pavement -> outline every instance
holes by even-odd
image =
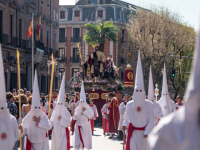
[[[109,136],[105,136],[103,135],[103,131],[102,127],[95,127],[94,130],[94,134],[92,138],[93,142],[92,140],[92,148],[93,146],[92,150],[123,150],[123,140],[119,141],[117,137],[115,135],[113,139],[108,139]],[[72,139],[70,136],[70,143],[72,146],[72,142],[71,139]],[[49,142],[50,144],[50,148],[51,146],[51,140]],[[73,148],[71,145],[71,149],[73,150]]]

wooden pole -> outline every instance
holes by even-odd
[[[125,130],[123,130],[123,150],[125,149]]]
[[[20,57],[19,59],[19,52],[17,48],[17,59],[18,73],[18,79],[19,93],[19,124],[21,127],[21,90],[20,92],[21,87],[20,72],[20,65],[19,61]],[[21,133],[21,129],[19,134],[20,138],[20,150],[22,150],[22,142]]]
[[[34,73],[34,22],[33,24],[34,20],[34,14],[32,14],[32,85],[33,87]]]
[[[181,86],[182,88],[181,81],[181,65],[182,61],[181,63],[182,56],[181,55],[181,50],[180,52],[180,63],[179,61],[180,65],[180,76],[179,74],[180,78],[180,98],[181,96]]]

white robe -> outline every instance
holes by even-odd
[[[148,139],[143,137],[144,135],[148,135],[151,131],[154,126],[153,112],[152,103],[150,101],[146,100],[145,101],[145,107],[147,118],[147,123],[146,127],[144,131],[134,130],[132,136],[130,140],[130,150],[148,150],[149,148],[147,140]],[[133,109],[134,101],[132,100],[128,102],[126,106],[126,110],[125,112],[123,125],[124,125],[128,128],[130,123],[134,124],[133,125],[138,121],[142,120],[142,117],[138,118],[134,118],[133,111]]]
[[[15,143],[19,138],[19,131],[17,121],[16,121],[15,117],[10,114],[9,115],[10,119],[6,118],[2,119],[0,119],[0,145],[0,150],[13,150],[14,145]],[[6,130],[10,133],[6,133],[6,138],[5,140],[2,140],[1,136],[3,132],[4,133],[5,133]],[[1,129],[4,129],[5,127],[6,129],[5,131],[2,131]]]
[[[107,119],[108,119],[109,111],[111,110],[108,110],[108,106],[109,107],[107,103],[105,104],[104,105],[101,110],[102,114],[102,118]]]
[[[78,126],[81,126],[81,133],[83,138],[84,148],[88,149],[92,149],[92,134],[91,127],[89,119],[93,119],[92,118],[94,115],[94,113],[89,113],[91,112],[93,112],[86,109],[83,113],[84,114],[78,113],[80,114],[76,114],[76,110],[75,109],[75,113],[73,117],[73,120],[76,120],[75,129],[75,130],[74,134],[72,138],[73,144],[74,149],[82,148],[82,143],[80,139],[80,136]]]
[[[44,142],[40,143],[31,143],[31,150],[49,150],[49,137],[47,136]],[[40,122],[38,124],[38,128],[40,128],[47,132],[49,130],[52,128],[52,125],[50,121],[49,121],[47,116],[45,114],[45,117],[41,118]],[[23,131],[23,135],[26,135],[28,130],[30,129],[24,128]],[[27,137],[25,137],[24,142],[24,146],[26,149]],[[45,136],[47,135],[43,135],[41,136]],[[22,125],[23,127],[23,124]]]
[[[74,102],[69,102],[69,105],[68,106],[71,111],[73,108],[73,106]],[[75,102],[75,109],[78,107],[79,103],[79,101]]]
[[[67,143],[68,145],[67,141],[66,128],[70,126],[70,117],[69,120],[63,120],[65,119],[61,117],[60,121],[59,122],[60,127],[62,131],[64,134],[60,136],[56,136],[55,133],[56,132],[60,132],[53,129],[52,133],[52,137],[51,150],[67,150]],[[52,119],[54,118],[54,113],[53,113],[51,118],[51,122],[53,125],[54,126]]]
[[[163,115],[162,110],[160,106],[157,102],[153,102],[153,111],[154,121],[154,125],[157,124],[160,118],[164,116]]]
[[[51,116],[54,109],[56,105],[56,101],[55,101],[52,103],[53,107],[54,108],[50,108],[50,116]],[[49,107],[49,103],[48,100],[45,104],[44,109],[45,107],[46,113],[48,113]]]
[[[94,113],[94,115],[91,120],[96,120],[96,119],[98,116],[98,112],[95,104],[92,105],[94,106],[90,106],[90,107]]]
[[[122,102],[119,107],[120,118],[118,128],[118,130],[122,130],[122,125],[124,120],[124,116],[126,108],[126,104],[125,106],[124,102]]]
[[[185,107],[183,106],[176,112],[169,115],[161,120],[151,133],[148,140],[151,147],[151,150],[200,150],[200,129],[198,121],[199,121],[198,117],[199,117],[197,112],[191,111],[186,111]]]

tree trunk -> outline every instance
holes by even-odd
[[[100,43],[99,47],[99,51],[104,52],[104,43]]]

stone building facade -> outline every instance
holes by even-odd
[[[32,89],[32,64],[31,66],[32,59],[31,55],[32,45],[32,37],[28,38],[27,35],[28,28],[31,20],[32,14],[34,14],[34,62],[34,69],[36,69],[38,74],[39,86],[41,92],[47,93],[48,87],[48,69],[47,65],[48,55],[49,54],[57,52],[56,56],[58,59],[58,37],[59,19],[58,15],[59,7],[59,1],[53,0],[0,0],[0,41],[2,48],[3,57],[5,73],[6,85],[6,90],[10,91],[13,89],[18,89],[17,70],[16,49],[19,49],[20,53],[21,75],[21,88],[27,88],[27,90]],[[40,13],[41,15],[41,39],[39,42],[36,34],[36,30]],[[55,74],[55,88],[57,88],[58,82],[58,69],[56,69]]]
[[[114,25],[120,28],[120,30],[117,43],[113,43],[113,42],[106,39],[105,41],[104,52],[106,59],[109,55],[113,55],[113,60],[116,66],[119,67],[124,64],[128,64],[126,60],[122,59],[121,54],[126,55],[127,53],[127,48],[125,48],[126,42],[124,39],[128,36],[126,29],[125,31],[125,26],[127,22],[130,13],[135,13],[136,7],[135,5],[129,4],[121,1],[113,0],[78,0],[75,5],[67,5],[59,7],[59,42],[58,47],[59,53],[63,58],[63,66],[59,66],[61,77],[64,71],[66,74],[66,80],[68,85],[71,78],[75,76],[77,72],[79,72],[81,68],[81,65],[79,57],[79,53],[77,43],[80,43],[81,54],[84,62],[86,61],[88,53],[94,53],[94,48],[86,43],[83,39],[86,32],[85,29],[85,24],[90,22],[97,23],[101,23],[102,17],[106,21],[112,21]],[[123,69],[120,73],[121,74],[121,78],[123,81]],[[69,91],[69,88],[66,89]]]

